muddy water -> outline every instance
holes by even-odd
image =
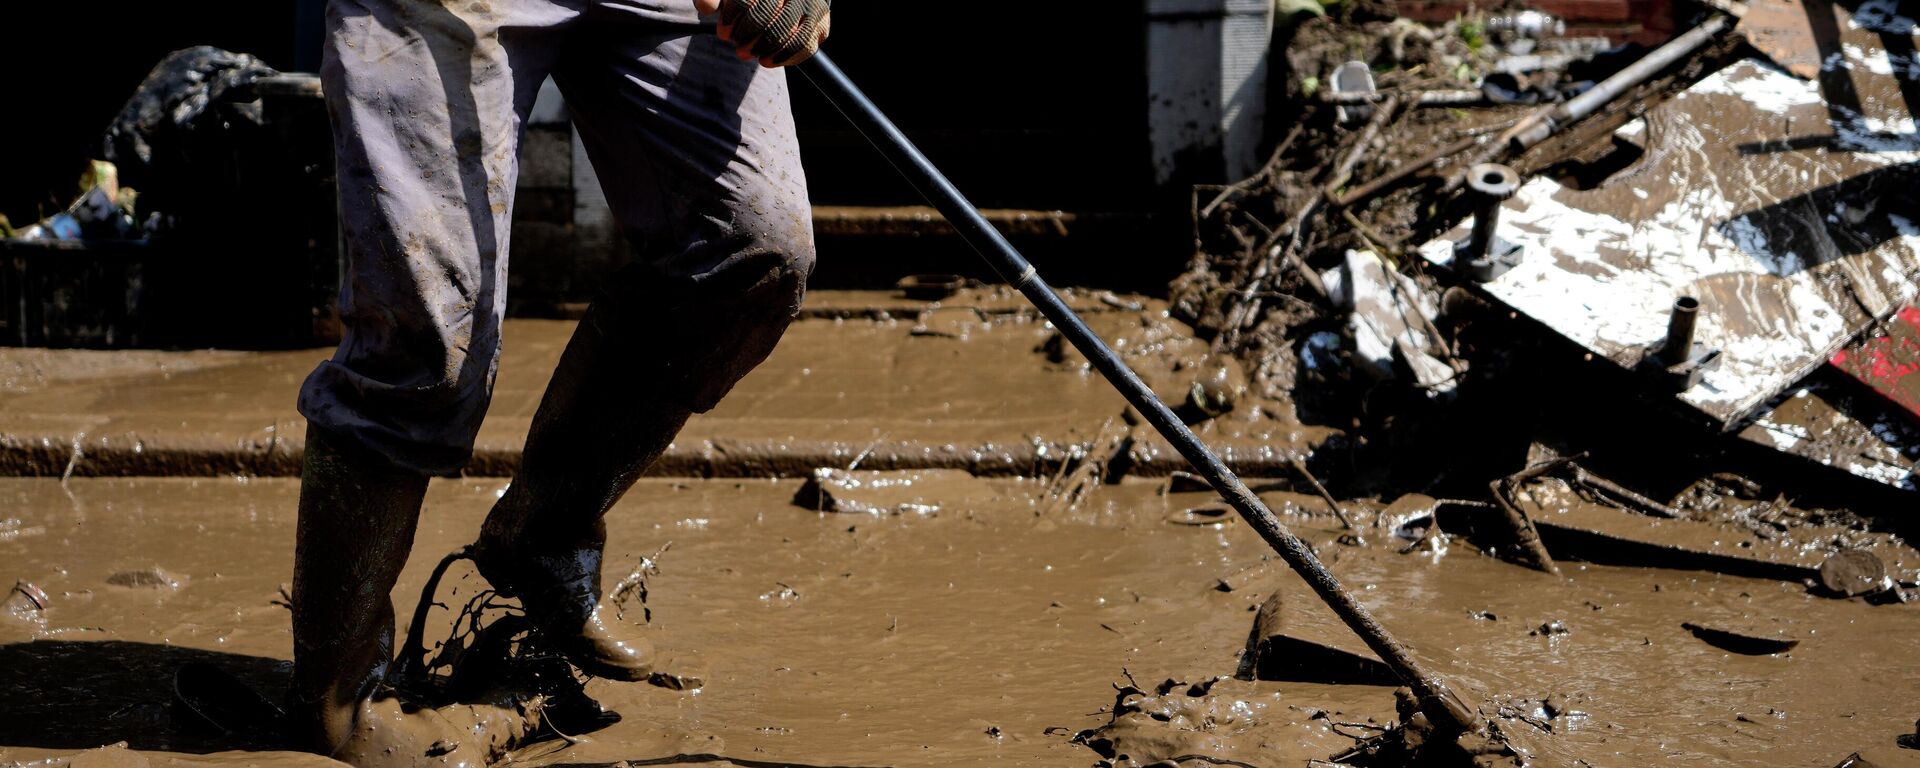
[[[1116,681],[1196,680],[1234,672],[1256,608],[1276,588],[1289,590],[1287,625],[1305,635],[1339,631],[1282,568],[1223,593],[1217,580],[1261,561],[1265,549],[1245,527],[1168,524],[1206,494],[1161,495],[1147,482],[1102,489],[1091,504],[1062,518],[1040,518],[1031,510],[1038,483],[993,482],[996,493],[926,515],[819,514],[793,506],[793,482],[645,480],[611,516],[611,567],[622,571],[668,544],[649,587],[653,634],[676,668],[699,671],[707,686],[696,694],[596,681],[590,689],[628,719],[574,746],[522,755],[532,763],[603,762],[717,754],[738,764],[877,765],[1015,764],[1090,765],[1097,756],[1069,736],[1107,722]],[[1540,756],[1605,764],[1824,765],[1912,730],[1920,696],[1911,661],[1920,650],[1920,618],[1911,607],[1809,598],[1801,585],[1707,574],[1569,564],[1559,580],[1476,554],[1462,541],[1404,556],[1383,529],[1367,533],[1368,547],[1346,546],[1312,500],[1271,497],[1384,621],[1496,713],[1502,703],[1518,714],[1553,695],[1587,716],[1553,721],[1552,735],[1509,719]],[[266,688],[281,684],[290,644],[277,592],[288,576],[296,484],[290,481],[0,480],[0,503],[15,533],[0,539],[0,579],[31,580],[50,596],[46,627],[0,621],[0,762],[126,740],[136,749],[201,751],[263,746],[181,732],[168,719],[166,672],[184,660],[212,659]],[[1331,723],[1389,720],[1393,696],[1383,687],[1260,682],[1235,694],[1258,700],[1277,728],[1331,728]],[[439,481],[432,488],[418,547],[400,588],[403,623],[432,559],[467,540],[503,482]],[[1680,625],[1762,617],[1802,641],[1779,656],[1738,656],[1703,643]],[[114,575],[160,569],[179,583]],[[478,586],[459,570],[462,596]]]

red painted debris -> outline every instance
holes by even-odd
[[[1907,307],[1898,312],[1889,323],[1889,332],[1886,336],[1867,340],[1856,346],[1839,351],[1830,360],[1833,365],[1869,386],[1920,419],[1920,307]]]

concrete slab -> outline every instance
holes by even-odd
[[[817,466],[846,466],[860,456],[865,469],[951,468],[989,475],[1027,475],[1046,471],[1124,410],[1124,402],[1075,356],[1053,363],[1039,350],[1053,331],[1011,292],[977,288],[948,299],[942,306],[977,309],[977,325],[964,339],[913,334],[919,315],[939,305],[883,293],[818,293],[774,354],[711,413],[697,416],[653,471],[675,476],[804,476]],[[0,348],[0,473],[20,475],[296,475],[306,427],[294,408],[298,385],[329,350],[132,352]],[[542,393],[574,325],[567,321],[515,320],[507,324],[495,398],[467,472],[484,476],[510,476]],[[1188,383],[1176,369],[1201,348],[1186,328],[1166,318],[1163,304],[1079,292],[1071,302],[1166,396],[1178,400]],[[1264,418],[1209,426],[1206,436],[1244,472],[1268,477],[1284,473],[1288,456],[1309,453],[1333,431]],[[1163,472],[1185,466],[1163,441],[1153,440],[1140,449],[1142,471]]]

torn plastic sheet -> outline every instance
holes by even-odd
[[[1419,388],[1436,395],[1451,393],[1456,387],[1457,371],[1434,354],[1441,342],[1429,331],[1439,310],[1437,299],[1409,277],[1389,267],[1372,251],[1347,251],[1346,262],[1320,275],[1334,304],[1349,310],[1348,326],[1355,346],[1354,364],[1376,380],[1391,379],[1406,371]]]

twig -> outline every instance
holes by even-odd
[[[1489,483],[1490,493],[1509,525],[1512,536],[1528,565],[1542,571],[1556,575],[1561,573],[1550,554],[1540,539],[1536,528],[1524,512],[1507,497],[1508,492],[1521,484],[1544,475],[1561,466],[1571,463],[1577,456],[1556,459],[1526,468],[1505,479],[1496,479]]]
[[[1357,140],[1323,185],[1324,197],[1332,198],[1332,191],[1344,187],[1351,178],[1352,173],[1371,145],[1381,129],[1398,110],[1401,101],[1394,97],[1389,97],[1377,106],[1374,116],[1362,130]]]
[[[1334,199],[1334,204],[1341,207],[1351,207],[1391,188],[1407,178],[1423,171],[1446,158],[1472,148],[1479,140],[1474,136],[1468,136],[1432,151],[1414,160],[1398,165],[1392,170],[1358,187],[1349,190]]]
[[[1299,247],[1309,221],[1332,196],[1333,191],[1344,185],[1383,127],[1398,111],[1400,100],[1396,97],[1389,97],[1376,107],[1373,117],[1361,131],[1314,196],[1297,211],[1288,228],[1272,232],[1260,250],[1267,254],[1259,260],[1227,316],[1227,321],[1216,341],[1215,352],[1221,351],[1237,342],[1240,332],[1250,325],[1255,315],[1256,297],[1264,291],[1277,263],[1284,263],[1299,272],[1303,281],[1324,300],[1330,297],[1325,285],[1299,255]],[[1283,248],[1273,244],[1282,230],[1287,234],[1287,243]]]
[[[1340,216],[1376,251],[1392,257],[1397,260],[1403,255],[1403,250],[1397,240],[1387,237],[1360,219],[1349,209],[1342,208]]]
[[[73,475],[82,459],[84,453],[82,442],[85,438],[85,432],[75,434],[71,441],[69,460],[60,478],[60,483],[64,486]]]
[[[1242,193],[1270,177],[1286,152],[1302,132],[1306,124],[1304,120],[1296,123],[1284,140],[1276,148],[1265,165],[1253,175],[1228,185],[1210,202],[1197,213],[1200,219],[1210,218],[1218,207],[1235,193]]]
[[[1132,447],[1132,425],[1128,423],[1124,413],[1118,418],[1109,418],[1096,433],[1094,439],[1078,459],[1070,458],[1062,464],[1061,472],[1049,484],[1045,492],[1041,515],[1054,515],[1073,511],[1086,501],[1100,485],[1108,481],[1108,474],[1115,460],[1123,456]]]
[[[616,606],[616,616],[624,621],[626,608],[630,598],[638,597],[643,611],[643,622],[651,622],[650,609],[647,605],[648,593],[648,578],[659,573],[659,561],[674,543],[668,540],[653,555],[643,558],[625,577],[606,593],[607,601]]]
[[[1679,519],[1682,515],[1673,508],[1642,495],[1606,479],[1597,476],[1576,464],[1572,464],[1575,482],[1620,499],[1638,507],[1643,511],[1654,516],[1670,519]]]
[[[847,471],[851,472],[855,470],[865,459],[869,457],[876,448],[889,437],[889,433],[883,433],[865,448],[851,461],[847,467]]]
[[[1347,530],[1356,530],[1356,526],[1339,503],[1318,479],[1311,472],[1302,460],[1297,456],[1290,456],[1289,460],[1293,470],[1303,479],[1329,507]]]

